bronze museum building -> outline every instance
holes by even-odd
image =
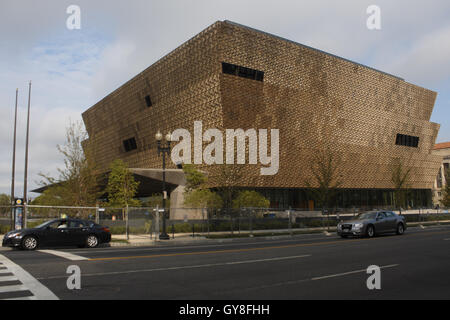
[[[441,157],[431,154],[440,125],[430,122],[437,93],[410,83],[398,77],[298,43],[228,21],[218,21],[153,64],[83,113],[83,119],[89,135],[84,145],[93,147],[96,161],[105,173],[115,158],[123,159],[141,182],[139,195],[143,197],[161,192],[162,159],[158,157],[155,133],[159,130],[162,134],[183,128],[194,134],[194,121],[202,121],[203,131],[210,128],[225,129],[279,129],[279,169],[276,175],[260,175],[261,164],[243,164],[241,178],[232,182],[237,188],[258,190],[270,199],[272,208],[314,208],[314,201],[307,195],[305,182],[311,174],[309,169],[314,154],[325,148],[341,156],[342,164],[339,174],[342,182],[336,205],[343,208],[369,208],[393,206],[393,187],[391,176],[394,162],[400,160],[406,168],[412,168],[409,181],[409,207],[431,206],[431,190],[441,163]],[[167,178],[172,206],[181,206],[184,181],[182,170],[169,160]],[[219,170],[218,165],[201,165],[197,166],[212,176]],[[211,178],[211,188],[218,187]]]

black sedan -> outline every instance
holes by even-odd
[[[67,219],[57,219],[46,222],[34,228],[19,230],[15,230],[7,233],[4,237],[2,246],[7,247],[15,247],[27,250],[32,250],[42,246],[76,246],[93,248],[103,243],[109,243],[111,240],[111,233],[107,227],[103,227],[90,221],[69,218]]]

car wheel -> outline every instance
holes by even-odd
[[[22,241],[22,248],[26,250],[34,250],[36,249],[38,245],[38,241],[37,241],[36,237],[32,236],[26,236]]]
[[[399,223],[397,227],[396,233],[398,234],[396,235],[403,235],[404,233],[404,227],[402,223]]]
[[[371,225],[370,224],[367,228],[367,229],[366,233],[369,238],[371,238],[375,236],[375,230],[373,226]]]
[[[86,246],[89,248],[93,248],[97,247],[98,243],[98,239],[97,236],[93,235],[89,235],[86,240]]]

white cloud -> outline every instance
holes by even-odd
[[[10,85],[19,84],[19,103],[17,133],[16,168],[16,194],[22,194],[21,187],[23,185],[25,142],[28,90],[27,79],[33,79],[31,101],[29,151],[29,182],[30,190],[37,186],[35,181],[40,180],[38,173],[43,172],[57,176],[56,168],[63,166],[62,158],[56,148],[56,144],[63,144],[65,140],[65,131],[70,121],[81,120],[81,113],[94,102],[91,85],[101,51],[101,43],[97,44],[86,41],[63,41],[55,38],[57,42],[40,44],[32,48],[29,54],[20,65],[4,66],[4,71],[0,76],[0,99],[1,103],[0,114],[0,149],[7,151],[0,154],[0,191],[9,193],[11,180],[12,148],[15,88]]]

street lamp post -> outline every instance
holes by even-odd
[[[166,233],[166,196],[167,194],[165,176],[165,168],[166,152],[168,156],[171,151],[171,134],[169,133],[164,137],[168,145],[162,145],[162,135],[159,131],[155,136],[157,141],[158,153],[159,157],[162,153],[163,165],[163,200],[162,198],[163,204],[163,220],[162,231],[159,237],[160,240],[170,240],[170,236]]]

